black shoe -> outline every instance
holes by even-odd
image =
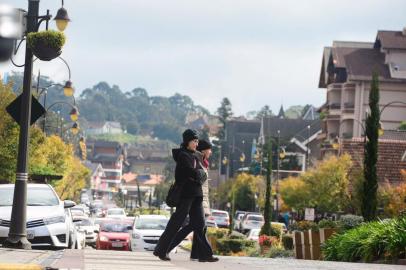
[[[159,257],[159,259],[165,261],[169,261],[171,260],[167,254],[163,255],[159,254],[159,253],[155,251],[154,250],[153,255]]]
[[[212,257],[214,256],[204,259],[200,259],[197,261],[202,262],[215,262],[219,261],[219,258],[217,257]]]

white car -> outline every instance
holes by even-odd
[[[79,231],[83,231],[83,232],[85,236],[85,241],[87,245],[95,247],[97,238],[97,231],[99,231],[99,226],[94,223],[91,218],[80,218],[78,217],[74,219],[75,226],[77,227]]]
[[[260,229],[264,224],[264,217],[260,214],[250,213],[246,213],[248,214],[245,214],[240,223],[240,228],[241,232],[246,233],[251,230],[254,229]]]
[[[229,215],[227,211],[217,210],[212,209],[211,212],[211,216],[209,216],[208,220],[214,220],[218,227],[224,228],[228,228],[230,224],[230,220]]]
[[[106,211],[106,212],[105,218],[126,218],[127,216],[124,210],[125,209],[119,208],[111,208]]]
[[[251,229],[248,234],[247,239],[251,240],[258,241],[259,237],[260,229]]]
[[[68,209],[76,205],[71,201],[61,201],[52,187],[47,184],[27,184],[27,239],[31,242],[32,246],[41,246],[59,248],[74,248],[78,246],[77,236],[77,232],[73,224],[71,215]],[[14,184],[5,184],[0,186],[0,242],[3,242],[8,236],[10,224],[14,190]]]
[[[163,215],[140,215],[135,219],[131,236],[131,251],[143,251],[147,250],[149,251],[153,251],[160,237],[165,229],[169,219]],[[176,247],[175,249],[171,252],[176,252]]]

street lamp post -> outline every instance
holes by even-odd
[[[33,58],[33,53],[29,46],[26,46],[25,59],[25,64],[23,84],[22,103],[20,115],[20,127],[18,151],[17,162],[16,182],[15,183],[10,228],[8,237],[3,244],[4,247],[10,248],[31,249],[31,243],[27,240],[26,225],[26,212],[27,192],[28,170],[29,133],[31,114],[31,97]],[[27,34],[33,32],[37,32],[37,23],[39,12],[39,0],[29,0],[27,20]]]

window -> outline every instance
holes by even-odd
[[[107,223],[103,223],[101,227],[101,231],[106,232],[121,232],[126,233],[128,232],[127,225],[123,224],[117,224]]]
[[[213,210],[212,215],[212,216],[219,217],[228,217],[228,213],[222,212],[214,212]]]
[[[108,210],[108,215],[125,215],[125,214],[124,210],[120,209],[110,209],[112,210]]]
[[[168,219],[138,219],[135,223],[135,228],[141,230],[163,230],[165,229],[168,222]]]
[[[42,187],[29,187],[28,185],[27,192],[27,206],[52,206],[59,205],[59,201],[56,195],[52,190],[52,189],[46,186]],[[13,202],[14,186],[9,187],[0,189],[0,206],[12,206]]]
[[[262,221],[265,219],[261,216],[257,216],[251,215],[253,216],[249,216],[248,215],[247,220],[254,221]]]

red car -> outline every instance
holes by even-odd
[[[130,236],[129,231],[133,228],[127,224],[120,222],[109,221],[111,222],[103,223],[100,226],[100,231],[98,237],[96,241],[96,249],[107,250],[119,250],[130,251]]]

